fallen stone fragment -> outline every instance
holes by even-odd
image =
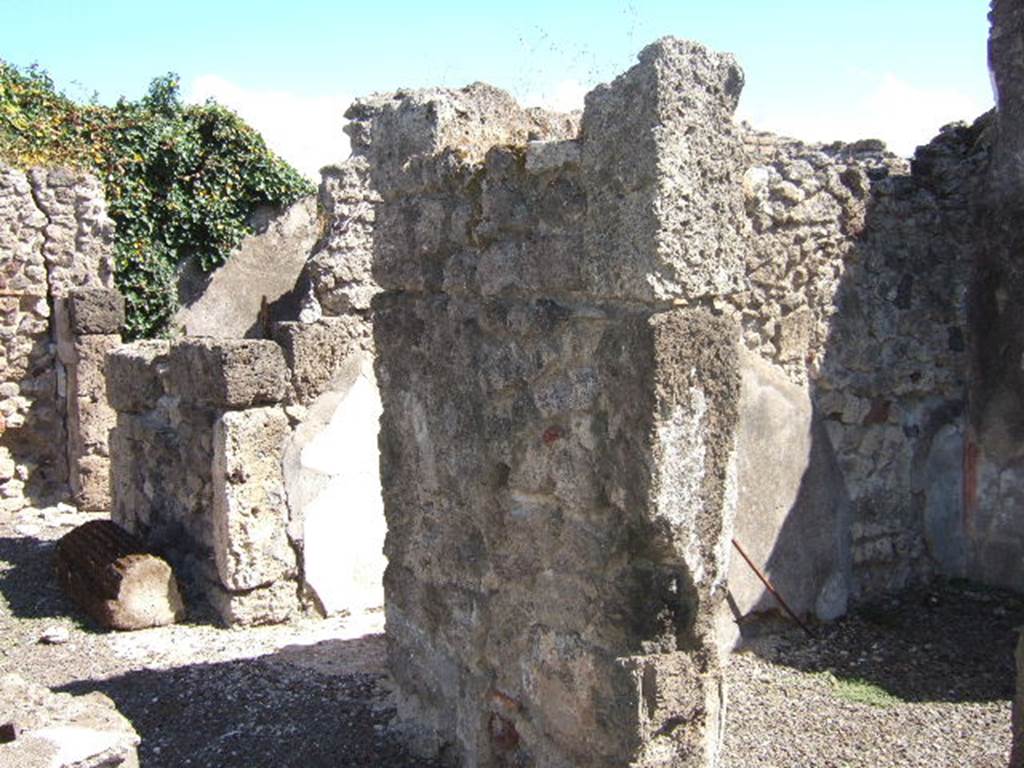
[[[121,715],[107,696],[97,692],[81,696],[53,692],[43,686],[29,682],[16,675],[0,677],[0,710],[13,720],[0,728],[0,766],[17,766],[23,768],[138,768],[137,746],[141,741],[128,720]]]
[[[57,545],[56,564],[57,578],[63,589],[78,606],[104,627],[123,630],[131,630],[171,624],[184,617],[184,609],[176,580],[169,564],[161,558],[147,551],[135,537],[110,520],[94,520],[77,527],[61,538]]]
[[[0,725],[0,744],[4,744],[9,743],[17,739],[20,733],[20,729],[16,723],[12,722],[8,722]]]
[[[53,626],[45,629],[40,637],[39,642],[43,644],[55,645],[67,643],[70,638],[70,633],[65,627]]]

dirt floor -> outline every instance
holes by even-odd
[[[216,768],[387,766],[430,766],[410,756],[386,726],[394,715],[385,668],[382,614],[324,620],[305,620],[286,626],[227,631],[204,621],[130,633],[102,632],[79,615],[55,586],[51,573],[54,541],[72,526],[89,518],[72,512],[28,510],[0,523],[0,673],[12,672],[70,694],[100,691],[110,696],[141,736],[141,768]],[[867,604],[847,619],[817,630],[816,640],[790,628],[765,633],[729,661],[729,727],[722,760],[724,768],[866,767],[913,766],[973,768],[1007,766],[1015,628],[1024,624],[1024,601],[1010,594],[958,584],[937,584]],[[44,639],[64,633],[67,640],[50,645]]]
[[[0,674],[13,672],[62,692],[77,694],[99,691],[110,697],[142,738],[139,752],[141,768],[258,768],[409,767],[430,765],[409,755],[386,727],[393,715],[384,667],[383,614],[373,613],[357,617],[300,621],[290,625],[232,630],[215,627],[207,616],[195,616],[195,623],[124,633],[101,631],[74,609],[51,578],[55,539],[89,516],[28,511],[0,524]],[[44,639],[66,632],[67,641],[52,645]]]
[[[1009,762],[1011,705],[1015,684],[1014,650],[1018,627],[1024,625],[1024,600],[1010,593],[954,582],[943,582],[885,597],[864,605],[839,622],[815,628],[815,640],[793,630],[763,636],[745,652],[733,655],[728,672],[728,713],[724,768],[819,766],[823,768],[886,767],[1005,768]]]

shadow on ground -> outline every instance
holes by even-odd
[[[123,715],[129,719],[142,739],[139,751],[141,768],[179,768],[183,766],[231,768],[298,766],[305,768],[364,767],[429,768],[432,764],[411,756],[385,727],[393,715],[378,667],[383,653],[383,635],[373,635],[351,640],[328,640],[312,646],[288,646],[277,653],[251,659],[186,666],[162,670],[140,670],[102,681],[83,680],[55,689],[77,695],[99,691],[109,696]]]
[[[61,591],[53,577],[54,557],[56,542],[25,536],[21,537],[0,537],[0,595],[6,603],[11,614],[19,618],[54,618],[78,615],[70,602]],[[83,620],[82,626],[90,628]]]
[[[767,645],[762,655],[774,662],[809,672],[829,672],[839,680],[863,681],[907,702],[987,702],[1013,699],[1015,687],[1014,649],[1017,641],[1017,628],[1024,625],[1024,597],[1002,590],[960,582],[939,582],[875,599],[856,608],[849,616],[832,624],[817,627],[815,640],[787,633],[789,640],[773,648]]]

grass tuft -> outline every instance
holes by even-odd
[[[821,675],[833,689],[836,698],[850,703],[863,704],[879,707],[890,707],[903,703],[903,700],[895,696],[874,683],[858,678],[838,678],[831,672],[825,672]]]

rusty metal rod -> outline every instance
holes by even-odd
[[[781,595],[774,587],[746,553],[735,538],[731,538],[732,544],[767,589],[773,596],[786,613],[792,618],[809,637],[815,638],[816,636],[793,611],[788,605]]]

